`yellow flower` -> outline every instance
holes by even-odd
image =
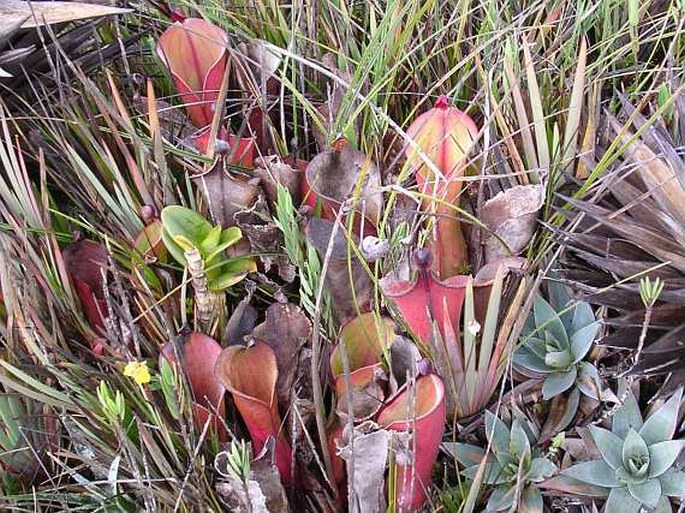
[[[124,376],[131,377],[140,385],[149,383],[151,379],[149,370],[145,361],[137,362],[139,361],[130,361],[126,366],[123,372]]]

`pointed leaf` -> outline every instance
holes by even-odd
[[[538,485],[540,487],[546,489],[559,491],[565,493],[579,495],[586,497],[600,498],[605,497],[609,494],[610,488],[602,487],[589,484],[565,475],[558,475]]]
[[[655,508],[651,513],[672,513],[672,507],[670,502],[666,496],[662,496],[659,500]]]
[[[564,349],[560,351],[552,351],[548,352],[545,356],[545,363],[551,368],[557,371],[567,370],[573,362],[573,358],[569,350]]]
[[[631,428],[628,432],[623,444],[622,451],[622,459],[624,467],[629,468],[629,460],[636,458],[643,458],[649,456],[649,448],[638,432]]]
[[[561,393],[569,389],[574,383],[577,376],[577,372],[575,367],[573,367],[567,372],[549,374],[543,383],[542,391],[544,400],[548,400]]]
[[[624,401],[623,405],[619,408],[614,416],[612,424],[612,432],[623,439],[627,436],[628,432],[631,427],[639,430],[643,424],[642,418],[639,407],[632,391],[629,391]],[[619,396],[622,395],[621,387],[619,387]]]
[[[504,474],[501,464],[494,458],[490,456],[485,466],[482,477],[482,483],[490,485],[498,484],[509,481],[509,477]],[[468,479],[474,480],[479,471],[479,465],[471,466],[462,471],[462,475]]]
[[[685,446],[685,440],[675,440],[671,441],[667,441],[654,444],[649,447],[650,462],[648,474],[650,478],[660,476],[670,468],[678,457]]]
[[[514,364],[538,373],[549,373],[553,371],[545,362],[536,355],[528,350],[524,345],[515,352],[513,359]]]
[[[604,508],[604,513],[639,513],[641,504],[633,498],[626,487],[620,488],[613,488],[610,493]]]
[[[503,486],[499,486],[493,490],[486,506],[486,512],[491,512],[506,511],[510,509],[513,503],[515,496],[516,487],[505,485]]]
[[[540,482],[554,473],[557,469],[555,464],[547,458],[543,457],[538,457],[531,460],[530,469],[525,477],[530,481],[535,482]]]
[[[531,451],[530,443],[524,429],[521,425],[519,419],[515,419],[512,424],[510,433],[509,452],[510,454],[518,459],[522,459],[526,461],[530,459]]]
[[[543,513],[544,509],[543,497],[539,490],[534,485],[527,485],[524,489],[522,493],[517,511],[521,513]]]
[[[571,337],[570,343],[571,347],[571,352],[573,356],[573,363],[577,363],[585,357],[589,351],[596,336],[599,330],[599,321],[588,325],[575,332]]]
[[[594,426],[589,427],[592,436],[602,456],[612,469],[615,469],[622,465],[622,454],[623,440],[608,430]]]
[[[536,326],[537,330],[536,335],[540,338],[546,330],[551,333],[555,339],[566,346],[569,342],[567,334],[562,322],[559,316],[550,305],[539,293],[535,298],[534,303],[534,313]]]
[[[583,482],[598,486],[612,488],[623,485],[618,482],[614,476],[614,470],[603,460],[601,461],[590,461],[577,464],[562,471],[563,475],[576,479]]]
[[[576,302],[573,312],[573,317],[570,329],[570,333],[576,333],[581,329],[595,322],[595,315],[589,303],[582,301]]]
[[[578,377],[576,383],[576,385],[581,392],[592,399],[600,400],[601,392],[601,386],[599,374],[595,366],[588,362],[582,361],[577,365],[578,373]]]
[[[479,465],[482,460],[485,456],[485,451],[480,447],[473,445],[456,442],[458,443],[445,442],[444,445],[448,448],[448,452],[454,455],[457,461],[464,466],[470,466]]]
[[[682,387],[672,397],[647,419],[640,430],[640,434],[648,445],[670,440],[675,432],[678,418],[678,413],[682,398]]]
[[[656,504],[661,496],[661,487],[659,479],[648,479],[647,481],[637,484],[628,483],[628,489],[631,495],[639,502],[645,505],[652,507],[656,506]]]
[[[492,450],[496,457],[502,461],[500,458],[509,454],[509,447],[510,433],[505,423],[503,422],[488,410],[485,410],[485,433],[487,438],[491,443]]]
[[[667,471],[658,478],[660,481],[663,495],[671,497],[681,497],[685,496],[685,472],[679,471]]]

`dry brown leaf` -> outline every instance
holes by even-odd
[[[332,302],[333,309],[339,321],[343,323],[357,316],[358,312],[368,312],[372,293],[370,278],[353,252],[348,258],[347,240],[343,234],[341,226],[334,239],[332,251],[324,281],[324,287],[329,292]],[[325,258],[333,232],[334,222],[319,218],[311,218],[306,229],[306,234],[309,241],[316,249],[321,259]]]
[[[353,442],[340,448],[340,456],[347,461],[347,474],[352,477],[349,509],[350,513],[377,513],[386,509],[384,494],[384,478],[389,447],[390,433],[384,429],[368,432],[374,426],[370,423],[365,423],[354,429]]]
[[[26,17],[26,20],[22,23],[21,28],[31,28],[60,23],[64,23],[105,16],[129,13],[132,10],[95,4],[61,1],[51,2],[45,1],[1,0],[0,5],[0,17],[4,20],[14,16]]]
[[[311,322],[298,306],[288,303],[274,303],[266,310],[266,320],[255,328],[253,332],[253,337],[264,342],[270,346],[276,356],[278,370],[277,391],[280,404],[284,406],[290,404],[291,394],[297,375],[300,348],[308,341],[311,334]]]
[[[638,139],[630,143],[625,154],[630,162],[636,163],[636,170],[650,191],[652,196],[664,211],[668,212],[685,227],[685,190],[679,180],[675,170],[664,160],[656,154],[645,144]],[[609,116],[609,122],[616,135],[621,137],[621,143],[625,145],[629,143],[631,136],[614,117]]]
[[[259,179],[243,180],[231,174],[228,170],[224,158],[219,157],[211,168],[205,172],[191,177],[206,199],[213,222],[220,225],[224,228],[237,225],[233,216],[238,212],[252,206],[257,198],[259,191]]]
[[[525,186],[516,186],[500,193],[485,203],[481,212],[481,219],[492,232],[485,237],[485,263],[491,263],[503,258],[518,254],[525,248],[535,231],[537,214],[542,206],[544,199],[544,185],[527,185]]]

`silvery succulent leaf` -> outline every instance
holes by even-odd
[[[578,377],[576,383],[576,385],[581,392],[592,399],[600,400],[602,391],[599,374],[595,366],[588,362],[583,361],[578,363]]]
[[[560,351],[551,351],[546,354],[545,359],[545,364],[554,369],[559,370],[564,370],[568,369],[573,362],[573,357],[568,350],[564,350]]]
[[[561,319],[567,332],[571,331],[573,318],[576,306],[572,304],[572,300],[567,288],[567,287],[557,282],[550,282],[548,289],[550,294],[551,303],[553,306],[560,314]]]
[[[570,332],[574,333],[595,322],[595,315],[589,303],[580,301],[577,302],[573,311],[573,317]]]
[[[510,509],[514,501],[516,488],[508,485],[500,486],[494,489],[490,497],[486,506],[486,512],[505,511]]]
[[[544,360],[545,354],[547,353],[546,344],[542,338],[538,337],[532,337],[525,340],[524,347],[531,351],[535,355]]]
[[[685,445],[685,440],[668,440],[670,441],[659,442],[648,447],[650,458],[650,462],[648,472],[649,477],[651,478],[660,476],[670,469],[679,455]]]
[[[633,498],[642,504],[652,507],[655,507],[661,496],[661,486],[659,480],[655,479],[651,479],[639,484],[628,484],[628,489]]]
[[[554,369],[550,368],[545,362],[545,361],[532,352],[525,346],[519,348],[514,355],[513,360],[516,365],[537,373],[548,373],[553,372]]]
[[[531,461],[529,470],[525,478],[533,482],[540,482],[554,473],[557,469],[555,464],[547,458],[543,457],[538,457]]]
[[[542,494],[535,486],[530,485],[525,487],[521,495],[517,511],[524,513],[543,513],[544,509],[544,504]]]
[[[604,460],[596,460],[577,464],[562,471],[563,475],[570,477],[582,482],[606,488],[613,488],[625,486],[615,478],[614,471]]]
[[[515,419],[512,424],[510,434],[509,451],[511,455],[518,459],[523,460],[525,465],[527,466],[530,460],[531,454],[531,446],[525,431],[521,425],[519,419]]]
[[[662,494],[666,496],[677,497],[685,496],[685,472],[672,470],[674,471],[667,471],[659,477],[662,489]]]
[[[603,428],[594,426],[590,426],[589,430],[593,439],[603,458],[610,467],[615,470],[622,465],[622,454],[623,440],[611,432]]]
[[[620,488],[613,488],[610,493],[604,508],[604,513],[637,513],[640,511],[641,505],[636,499],[634,499],[626,487],[622,487]]]
[[[563,324],[559,316],[550,305],[539,293],[535,298],[533,306],[536,329],[540,330],[543,329],[549,332],[558,342],[568,344],[568,337]]]
[[[651,513],[672,513],[672,508],[670,502],[666,496],[662,496],[658,502],[656,506]],[[663,489],[662,492],[663,495]]]
[[[510,435],[509,430],[506,424],[489,411],[487,409],[485,415],[485,430],[486,436],[491,443],[493,452],[498,459],[502,464],[506,464],[504,460],[509,454],[509,447]]]
[[[483,473],[483,483],[491,485],[500,484],[509,481],[509,476],[504,471],[502,466],[495,458],[489,457]],[[467,478],[473,480],[478,473],[480,465],[474,465],[463,470],[462,475]]]
[[[622,457],[623,467],[627,469],[631,474],[635,475],[646,470],[645,466],[649,466],[649,448],[644,440],[635,429],[631,428],[628,432],[623,444],[622,451]]]
[[[559,394],[560,394],[572,387],[576,380],[577,374],[576,367],[571,367],[569,371],[563,372],[556,372],[548,375],[544,382],[542,387],[543,399],[548,400]]]
[[[625,398],[622,406],[618,409],[613,418],[612,425],[612,432],[621,438],[625,438],[628,432],[631,427],[638,430],[642,428],[643,422],[639,407],[635,398],[632,392],[628,392]],[[623,396],[625,390],[626,382],[622,380],[619,384],[619,397]]]
[[[596,337],[599,330],[599,322],[593,322],[577,331],[573,332],[570,339],[571,352],[573,356],[573,363],[576,363],[582,360],[588,353]]]
[[[681,403],[683,390],[681,388],[660,408],[651,415],[640,429],[640,434],[648,445],[669,440],[673,437],[676,429],[679,408]]]
[[[446,449],[455,457],[458,462],[467,467],[480,464],[485,455],[485,451],[480,447],[470,444],[445,442]]]

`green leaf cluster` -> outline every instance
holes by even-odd
[[[516,511],[543,512],[543,498],[536,484],[543,481],[557,470],[555,464],[531,444],[536,441],[531,429],[526,429],[521,419],[515,418],[510,428],[493,414],[485,410],[485,431],[491,449],[487,456],[483,449],[473,445],[461,443],[455,443],[456,459],[467,468],[461,473],[472,481],[476,476],[485,457],[485,465],[483,483],[495,486],[486,506],[486,511],[509,511],[513,504],[517,505]]]
[[[220,292],[240,282],[247,274],[255,268],[253,258],[245,257],[231,259],[227,258],[225,251],[240,241],[242,237],[241,230],[237,227],[231,227],[223,229],[219,226],[214,226],[205,218],[191,209],[177,205],[172,205],[164,208],[161,214],[162,226],[162,238],[169,252],[176,261],[182,265],[187,265],[185,253],[194,249],[198,250],[204,262],[208,288],[214,292]]]
[[[603,459],[579,463],[563,471],[562,475],[580,484],[578,490],[582,491],[582,485],[604,488],[608,495],[604,513],[638,513],[643,506],[657,513],[672,512],[668,497],[685,496],[685,473],[671,468],[685,445],[685,440],[672,440],[677,426],[678,412],[682,397],[682,388],[665,403],[644,422],[633,394],[629,392],[623,405],[614,416],[611,431],[600,427],[590,426],[590,433]]]
[[[600,399],[600,382],[598,372],[594,365],[584,360],[590,350],[599,330],[599,323],[595,318],[593,311],[588,303],[580,302],[566,306],[558,313],[539,293],[534,300],[533,311],[527,320],[523,331],[522,344],[514,354],[514,364],[525,373],[541,374],[545,376],[542,390],[544,399],[548,400],[570,389],[575,385],[580,392],[594,399]],[[554,291],[558,304],[569,304],[570,299],[564,289],[559,285]]]

